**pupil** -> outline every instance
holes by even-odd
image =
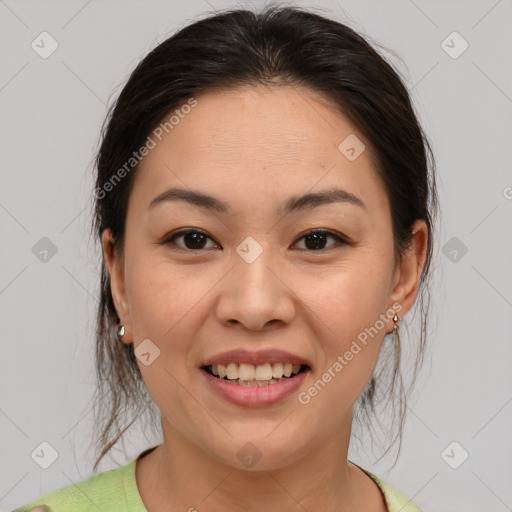
[[[204,243],[206,238],[203,234],[194,232],[190,233],[186,233],[184,236],[184,241],[187,248],[192,249],[199,249],[203,248]],[[190,242],[192,243],[187,243]]]
[[[306,236],[306,246],[310,249],[318,250],[318,249],[322,248],[317,246],[323,244],[321,243],[326,241],[325,240],[326,234],[318,233],[313,233]],[[308,244],[308,240],[312,241],[313,243],[312,244]],[[313,244],[313,247],[309,246]]]

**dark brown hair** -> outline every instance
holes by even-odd
[[[414,380],[423,360],[425,348],[429,299],[427,282],[433,250],[432,234],[437,202],[433,154],[413,109],[408,92],[398,72],[359,34],[344,24],[300,8],[271,5],[260,12],[245,10],[227,10],[191,23],[153,49],[135,68],[110,111],[103,127],[101,144],[96,159],[97,172],[93,227],[94,235],[99,241],[104,230],[110,228],[115,239],[114,250],[122,256],[127,204],[137,167],[133,157],[162,119],[200,93],[251,84],[304,86],[328,99],[351,121],[370,143],[375,167],[384,184],[390,203],[396,261],[410,245],[413,221],[423,218],[429,229],[427,255],[416,305],[420,313],[420,331],[413,372]],[[158,414],[144,385],[134,354],[133,344],[120,343],[116,335],[119,319],[113,303],[108,272],[102,260],[100,299],[97,315],[96,348],[97,383],[95,417],[97,457],[94,469],[127,430],[149,407],[152,415]],[[392,434],[391,445],[401,436],[405,412],[405,391],[400,364],[401,344],[390,345],[385,343],[375,372],[361,396],[355,409],[354,420],[368,426],[372,435],[380,423],[373,415],[377,405],[383,406],[384,414],[393,419],[392,426],[383,428],[384,434]]]

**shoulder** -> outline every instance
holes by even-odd
[[[386,484],[375,475],[368,471],[363,469],[377,484],[383,493],[389,512],[422,512],[421,510],[414,502],[399,491]]]
[[[130,470],[135,461],[116,469],[97,474],[84,481],[70,485],[49,493],[17,509],[12,512],[56,512],[73,510],[73,512],[77,512],[100,509],[109,510],[109,506],[129,505],[126,502],[125,476]],[[128,511],[128,506],[124,509]]]

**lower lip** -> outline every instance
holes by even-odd
[[[277,403],[284,399],[298,389],[306,377],[310,370],[303,371],[292,378],[288,378],[277,383],[264,386],[245,386],[232,383],[223,379],[218,378],[212,375],[202,368],[201,372],[207,381],[218,394],[228,401],[234,404],[247,407],[263,407]]]

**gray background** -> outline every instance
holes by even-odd
[[[89,448],[91,421],[90,400],[94,387],[93,354],[94,311],[96,306],[99,253],[87,235],[91,212],[92,160],[107,107],[139,59],[169,34],[209,10],[244,4],[190,0],[186,6],[163,2],[81,0],[61,2],[0,0],[1,67],[0,74],[1,143],[0,231],[2,235],[0,278],[1,371],[0,376],[0,510],[9,510],[42,494],[90,477],[93,458]],[[510,59],[512,1],[396,1],[294,2],[300,5],[319,8],[398,53],[404,63],[387,55],[405,74],[417,109],[437,157],[443,217],[438,232],[435,271],[433,330],[427,362],[411,401],[402,454],[394,469],[387,458],[375,464],[371,454],[358,453],[351,457],[415,500],[426,511],[512,511],[512,396],[511,375],[512,251],[510,221],[512,205],[511,145],[512,75]],[[146,447],[158,443],[133,428],[124,443],[101,465],[101,471],[126,463]],[[58,459],[47,469],[42,469],[30,455],[45,440],[58,451]],[[30,46],[46,30],[60,45],[48,59],[41,58]],[[462,48],[462,40],[448,38],[450,57],[441,43],[456,30],[470,46],[457,59],[452,56]],[[56,246],[56,254],[37,252],[45,236]],[[455,470],[462,460],[466,450],[470,456]]]

